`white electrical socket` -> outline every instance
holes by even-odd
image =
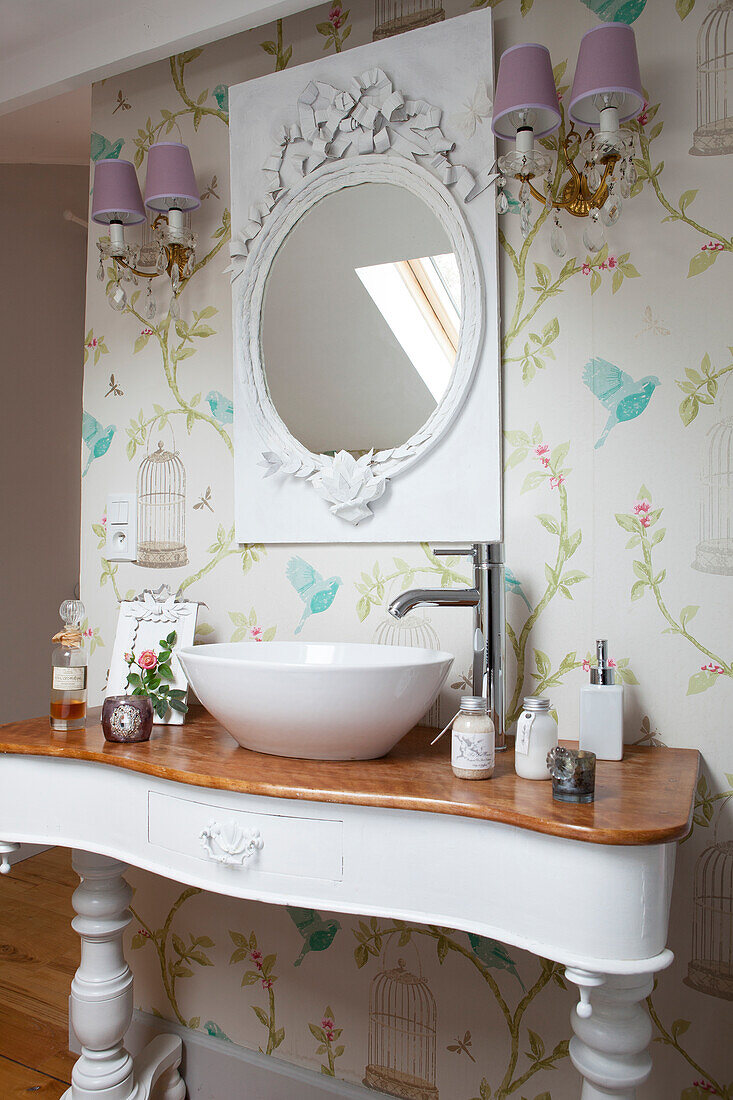
[[[135,561],[137,554],[137,493],[112,493],[107,496],[106,551],[107,559],[113,561]]]

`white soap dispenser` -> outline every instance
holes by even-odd
[[[580,689],[580,715],[579,748],[595,753],[597,758],[603,760],[621,760],[623,756],[623,685],[615,683],[614,669],[608,664],[608,644],[606,639],[598,639],[596,643],[597,666],[590,669],[590,683]]]

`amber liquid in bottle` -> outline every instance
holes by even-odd
[[[83,729],[86,723],[87,693],[87,658],[81,643],[79,624],[85,612],[81,601],[64,601],[59,610],[66,629],[56,636],[59,641],[52,653],[52,677],[50,699],[50,725],[53,730],[61,732]]]

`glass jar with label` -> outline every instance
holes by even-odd
[[[550,713],[550,700],[545,697],[530,697],[524,697],[523,710],[518,720],[515,747],[515,769],[518,776],[533,780],[550,780],[551,776],[547,764],[547,753],[558,744],[558,730],[556,722]]]
[[[495,760],[495,731],[493,722],[487,712],[487,702],[483,697],[465,696],[461,698],[461,708],[452,725],[452,740],[451,761],[453,772],[458,778],[472,780],[488,779],[493,775]]]
[[[87,693],[87,658],[84,650],[80,624],[85,613],[84,604],[77,600],[67,600],[60,606],[59,613],[66,626],[52,639],[56,644],[52,654],[52,678],[50,708],[50,724],[52,729],[62,732],[84,728],[86,723]]]

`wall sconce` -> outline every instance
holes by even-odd
[[[100,255],[97,277],[102,282],[105,277],[104,260],[112,259],[116,275],[116,284],[107,297],[112,308],[121,312],[127,304],[127,295],[121,281],[137,283],[139,277],[148,280],[143,313],[146,319],[153,321],[156,313],[156,303],[152,293],[151,280],[165,273],[169,276],[172,292],[170,311],[173,318],[179,315],[177,297],[182,280],[190,276],[194,269],[197,238],[185,224],[185,213],[201,205],[188,146],[173,142],[159,142],[149,147],[148,156],[144,206],[134,165],[125,160],[105,159],[96,162],[94,178],[92,220],[109,226],[109,239],[96,242]],[[153,257],[148,264],[141,260],[141,244],[126,244],[123,227],[146,222],[145,206],[158,213],[153,223]]]
[[[499,177],[496,201],[498,213],[506,213],[509,203],[505,190],[508,176],[519,180],[520,224],[523,238],[530,232],[530,195],[553,212],[552,249],[560,258],[567,253],[567,240],[558,215],[560,210],[591,220],[582,237],[588,252],[596,253],[604,246],[604,226],[612,226],[620,217],[623,199],[629,197],[635,179],[633,135],[619,126],[638,115],[644,104],[634,32],[627,24],[603,23],[586,32],[581,41],[568,110],[571,125],[558,150],[558,165],[546,151],[536,149],[534,142],[558,130],[562,120],[549,52],[544,46],[527,43],[508,48],[500,58],[492,123],[493,132],[501,139],[514,141],[514,150],[498,159]],[[531,181],[544,175],[546,193],[542,194]],[[558,166],[562,168],[560,184],[553,194],[553,181]],[[588,129],[583,137],[575,128],[575,124]],[[567,171],[570,178],[561,182]]]

